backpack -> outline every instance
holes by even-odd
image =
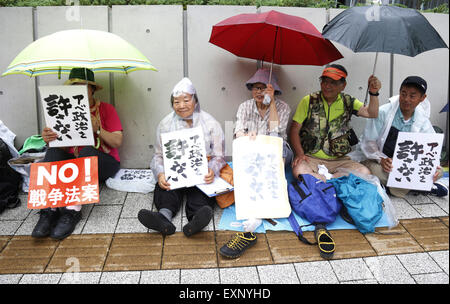
[[[17,207],[20,203],[20,199],[18,197],[20,186],[22,179],[21,175],[10,167],[7,161],[12,158],[12,156],[6,143],[0,138],[0,214],[7,208],[13,208]]]
[[[349,175],[329,180],[328,182],[334,185],[338,199],[344,204],[356,227],[362,234],[375,232],[375,227],[377,223],[383,215],[383,199],[378,192],[377,187],[362,178],[350,173]]]
[[[302,227],[319,224],[328,224],[334,222],[341,209],[341,204],[337,199],[335,190],[333,185],[322,181],[309,174],[301,174],[297,177],[299,178],[288,185],[288,194],[290,203],[293,211],[290,215],[288,219],[294,231],[300,240],[308,244],[313,245],[309,241],[304,238],[302,234]],[[293,212],[310,222],[312,224],[299,226]]]

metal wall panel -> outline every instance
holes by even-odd
[[[35,80],[23,75],[9,75],[0,78],[0,119],[12,132],[16,134],[15,145],[17,148],[21,147],[26,138],[38,132],[37,127],[36,100]],[[3,73],[11,62],[23,48],[33,41],[33,9],[28,7],[5,7],[0,9],[0,74]]]

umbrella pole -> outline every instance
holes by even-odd
[[[376,52],[375,60],[373,70],[372,75],[375,75],[376,66],[378,57],[378,52]],[[365,97],[364,104],[365,106],[367,103],[368,96],[369,90],[369,84],[368,84]]]

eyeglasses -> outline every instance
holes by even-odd
[[[264,91],[266,88],[266,86],[254,86],[253,88],[252,86],[252,91],[256,91],[254,92],[260,91]]]
[[[320,77],[319,80],[321,84],[326,85],[330,85],[335,87],[343,83],[342,82],[341,80],[334,80],[330,78],[326,77]]]

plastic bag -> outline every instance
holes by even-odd
[[[389,197],[383,187],[382,187],[378,177],[371,175],[362,174],[358,172],[350,170],[346,168],[338,168],[337,171],[346,175],[348,175],[351,173],[358,177],[359,177],[376,186],[378,194],[382,197],[383,201],[383,209],[387,217],[390,229],[396,227],[398,224],[398,218],[394,207]]]
[[[46,152],[34,153],[30,153],[26,152],[18,157],[13,158],[8,161],[9,166],[22,175],[23,182],[22,185],[22,191],[27,192],[29,188],[30,172],[30,168],[32,163],[41,162],[44,158]]]
[[[156,182],[153,175],[152,171],[148,169],[120,169],[114,177],[107,179],[105,183],[107,187],[116,190],[125,192],[129,192],[148,193],[154,191],[155,186]]]

